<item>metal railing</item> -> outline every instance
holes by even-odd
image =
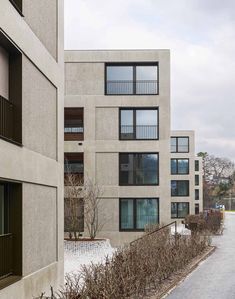
[[[156,234],[160,232],[165,229],[165,228],[170,227],[173,225],[174,225],[174,231],[175,243],[177,239],[177,221],[174,221],[162,227],[156,229],[148,233],[147,233],[131,242],[130,241],[130,245],[132,245],[137,242],[146,238],[147,237],[149,237],[151,235]]]
[[[13,235],[9,233],[9,234],[0,235],[0,279],[1,279],[10,275],[13,273]]]
[[[106,94],[111,95],[118,95],[123,94],[125,95],[132,94],[140,95],[145,94],[158,94],[158,81],[156,80],[139,80],[135,81],[131,80],[115,80],[117,81],[111,80],[107,80],[106,83]]]
[[[0,96],[0,135],[8,139],[13,139],[13,109],[14,107],[12,103],[6,99],[4,97]]]
[[[156,125],[138,125],[134,126],[128,125],[121,125],[121,133],[120,135],[121,139],[158,139],[158,126]]]

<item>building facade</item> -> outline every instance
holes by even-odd
[[[2,0],[0,10],[0,299],[28,299],[45,292],[49,291],[50,285],[56,288],[63,283],[63,155],[63,111],[64,81],[63,18],[63,0],[45,0],[41,1],[21,0]]]
[[[172,202],[176,202],[171,195],[171,184],[174,180],[178,180],[178,175],[171,175],[171,158],[174,157],[170,150],[171,139],[170,120],[170,50],[115,50],[107,51],[65,51],[65,158],[73,172],[87,179],[91,179],[102,188],[99,217],[104,223],[99,236],[109,238],[114,246],[129,242],[142,234],[146,225],[157,223],[166,224],[173,221],[171,216]],[[190,161],[192,172],[194,165],[194,152],[186,155]],[[194,181],[194,173],[186,176],[186,178]],[[194,150],[194,140],[192,135],[190,141],[193,145],[189,150]],[[191,197],[188,196],[187,201],[191,201]],[[189,188],[194,188],[193,182]]]

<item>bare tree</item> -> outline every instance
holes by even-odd
[[[84,215],[83,192],[83,179],[77,173],[72,173],[68,163],[66,160],[65,168],[66,166],[66,171],[64,179],[65,187],[65,225],[69,232],[70,239],[72,239],[72,233],[75,240],[78,240],[81,230],[83,230],[83,223],[82,225]]]
[[[84,203],[84,216],[85,224],[91,239],[94,239],[99,231],[102,229],[106,221],[104,217],[100,217],[101,201],[102,191],[99,185],[95,183],[90,179],[86,177],[86,182],[84,185],[83,195]]]

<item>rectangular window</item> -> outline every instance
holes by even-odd
[[[199,214],[199,204],[195,204],[195,213],[196,215]]]
[[[199,200],[199,189],[195,189],[195,200]]]
[[[189,196],[189,181],[187,180],[172,180],[171,183],[171,196]]]
[[[159,181],[159,177],[158,170],[159,168],[158,153],[119,153],[119,167],[120,171],[119,176],[119,185],[158,185]]]
[[[171,174],[189,174],[189,159],[171,159]]]
[[[73,175],[74,175],[74,179],[81,180],[81,182],[83,181],[84,169],[84,164],[83,153],[65,153],[64,156],[64,173],[65,185],[69,185],[69,181],[71,180],[72,176]]]
[[[199,160],[195,160],[195,171],[199,171]]]
[[[199,175],[195,175],[195,185],[198,186],[199,184]]]
[[[65,198],[64,201],[64,231],[67,232],[71,232],[73,233],[75,231],[79,232],[83,232],[84,230],[84,203],[83,199],[73,198]]]
[[[188,153],[189,151],[189,137],[171,137],[171,152],[174,153]]]
[[[65,108],[64,111],[64,139],[65,141],[74,140],[82,140],[84,139],[83,132],[84,134],[83,115],[83,108]]]
[[[123,63],[125,64],[117,63],[113,63],[111,64],[106,64],[106,78],[105,93],[108,95],[145,95],[158,94],[158,63]]]
[[[138,198],[134,199],[126,198],[122,198],[120,201],[120,231],[143,231],[147,225],[159,223],[159,214],[158,199],[154,198]]]
[[[138,108],[132,109],[127,108],[123,109],[120,109],[120,140],[137,140],[154,139],[158,139],[158,108],[152,109]]]
[[[187,202],[174,202],[172,203],[171,204],[171,218],[185,218],[189,213],[189,203]]]

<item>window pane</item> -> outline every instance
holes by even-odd
[[[136,202],[136,213],[137,211],[136,220],[136,228],[139,229],[144,229],[146,225],[150,224],[154,224],[158,222],[158,204],[157,199],[137,199]]]
[[[158,110],[136,110],[136,138],[139,139],[155,139],[159,137],[157,135],[158,131],[157,125],[158,123]]]
[[[178,203],[178,218],[185,218],[189,213],[189,203]]]
[[[171,196],[177,196],[177,181],[173,180],[172,182],[171,180]]]
[[[177,142],[175,137],[172,137],[171,140],[171,152],[176,152],[176,144]]]
[[[156,154],[137,154],[136,157],[136,172],[135,170],[136,176],[136,183],[139,184],[157,184],[158,182],[158,155]]]
[[[5,219],[4,214],[4,186],[2,185],[0,185],[0,235],[4,234],[4,217]]]
[[[199,161],[197,160],[195,160],[195,171],[199,171]]]
[[[133,67],[131,66],[107,66],[106,73],[107,71],[107,80],[106,85],[107,93],[110,94],[133,94]]]
[[[121,210],[120,208],[121,216],[121,229],[134,229],[133,211],[133,200],[131,199],[122,199],[120,203],[121,203]]]
[[[133,110],[121,110],[121,139],[134,139],[134,135],[133,118]]]
[[[199,214],[199,204],[195,204],[195,214]]]
[[[188,152],[189,150],[189,146],[188,141],[190,140],[186,137],[178,137],[178,152]]]
[[[83,173],[83,162],[79,161],[75,162],[76,161],[67,161],[69,162],[65,163],[64,168],[64,172],[67,173]]]
[[[137,66],[136,69],[136,93],[139,94],[157,94],[158,90],[156,89],[158,88],[157,81],[157,66]]]
[[[199,185],[199,175],[195,175],[195,184],[196,186]]]
[[[171,203],[171,218],[177,218],[177,203]]]
[[[132,154],[120,154],[120,183],[129,185],[127,184],[133,185],[134,183],[134,155]]]
[[[199,189],[195,189],[195,200],[199,200]]]
[[[189,160],[187,159],[178,159],[178,173],[181,174],[188,174],[189,172]]]
[[[171,174],[177,174],[177,159],[171,159]]]
[[[178,188],[178,196],[188,196],[189,194],[189,181],[179,181],[177,182]]]

